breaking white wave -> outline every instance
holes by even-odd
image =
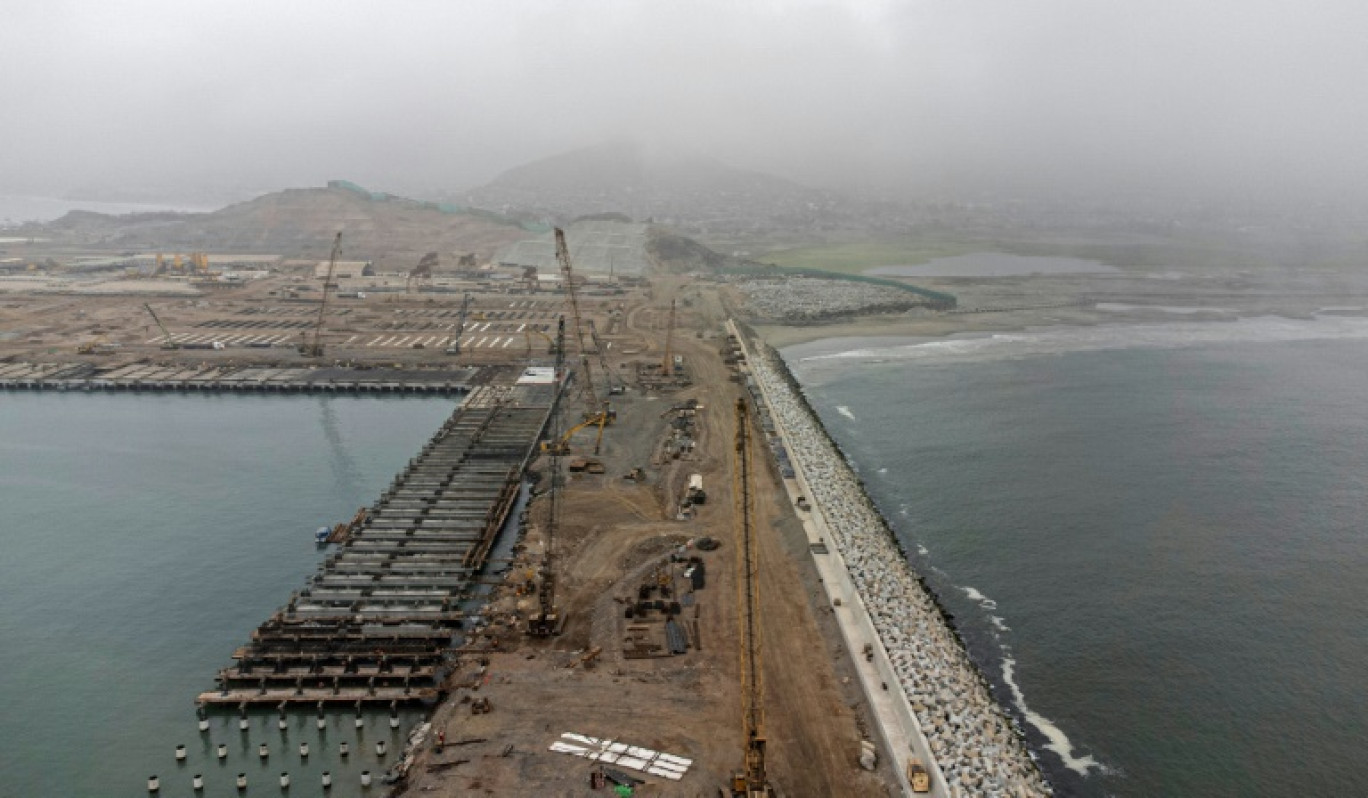
[[[1015,660],[1004,656],[1002,669],[1003,679],[1011,691],[1015,705],[1025,719],[1049,740],[1044,747],[1058,754],[1064,765],[1079,774],[1085,776],[1092,770],[1105,771],[1104,767],[1092,756],[1087,754],[1075,755],[1074,748],[1064,732],[1046,718],[1028,707],[1021,689],[1014,679]]]
[[[1175,306],[1153,305],[1139,305],[1119,303],[1096,303],[1095,308],[1100,311],[1111,312],[1124,312],[1145,311],[1184,315],[1210,313],[1219,313],[1224,314],[1235,313],[1233,309],[1228,308],[1201,306]]]
[[[856,418],[847,406],[838,406],[835,408],[839,414],[847,418],[852,421],[856,421]]]
[[[969,599],[977,603],[985,610],[992,610],[997,608],[997,602],[988,598],[978,590],[972,587],[960,587]]]
[[[944,363],[990,361],[1077,352],[1123,349],[1170,349],[1236,343],[1272,343],[1335,339],[1368,339],[1368,317],[1326,315],[1308,319],[1273,317],[1242,318],[1229,321],[1181,321],[1151,324],[1050,327],[1009,334],[988,335],[972,334],[931,341],[860,348],[805,357],[799,363],[815,365],[821,362],[879,361],[901,363]]]
[[[1014,703],[1021,715],[1047,739],[1046,748],[1058,754],[1065,766],[1083,776],[1095,769],[1106,773],[1105,767],[1089,754],[1076,755],[1072,744],[1063,730],[1042,715],[1029,708],[1025,701],[1023,692],[1014,679],[1015,660],[1011,655],[1011,646],[1003,641],[995,633],[994,638],[998,639],[1002,657],[1002,677],[1012,693]],[[997,610],[997,603],[972,586],[959,586],[967,597],[986,611]],[[998,633],[1011,632],[1003,617],[986,612],[987,617]]]

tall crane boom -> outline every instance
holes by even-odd
[[[662,364],[662,372],[665,376],[669,377],[674,375],[672,344],[672,339],[675,323],[676,305],[675,300],[672,300],[668,317],[663,359]]]
[[[549,637],[558,633],[560,624],[559,614],[555,606],[554,545],[559,526],[560,494],[564,484],[561,472],[561,461],[562,447],[555,445],[546,449],[548,459],[549,489],[547,493],[547,514],[543,528],[544,552],[542,564],[538,611],[528,618],[528,635],[536,637]],[[548,423],[548,435],[553,444],[559,444],[562,407],[563,363],[565,330],[563,317],[558,320],[554,371],[556,388],[555,404]]]
[[[445,351],[447,355],[460,355],[460,341],[464,332],[467,316],[471,300],[471,294],[467,292],[464,294],[457,327],[455,333]]]
[[[751,477],[751,438],[748,409],[744,398],[738,398],[735,407],[736,426],[733,473],[734,522],[736,529],[736,548],[739,600],[738,605],[741,639],[741,691],[744,740],[744,769],[732,777],[732,794],[738,798],[765,798],[774,794],[766,775],[763,693],[757,547],[753,532],[753,507],[750,487]]]
[[[144,307],[163,334],[163,341],[161,345],[162,349],[180,349],[179,344],[172,340],[172,336],[148,303],[144,303]]]
[[[564,231],[558,227],[554,230],[556,256],[559,263],[568,301],[570,306],[581,367],[584,377],[581,387],[590,414],[607,412],[606,402],[601,402],[594,387],[592,369],[589,358],[577,299],[574,288],[573,273]]]
[[[322,338],[326,310],[331,289],[332,289],[337,259],[341,251],[341,243],[342,233],[340,230],[336,235],[329,259],[328,271],[324,282],[317,321],[313,331],[312,342],[306,336],[304,343],[300,347],[300,353],[308,357],[322,357],[324,353]]]
[[[615,384],[612,372],[607,361],[606,346],[599,336],[594,322],[591,318],[588,322],[591,337],[598,357],[600,368],[604,375],[604,384],[607,394],[611,395],[624,393],[625,387],[620,382]]]

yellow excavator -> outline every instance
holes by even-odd
[[[570,454],[570,441],[577,432],[590,426],[598,426],[594,449],[594,454],[599,455],[604,428],[609,422],[609,416],[607,412],[601,412],[590,417],[569,429],[561,438],[555,441],[544,441],[541,446],[543,453],[563,455]]]

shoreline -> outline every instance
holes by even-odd
[[[908,756],[917,756],[931,771],[933,791],[940,795],[995,794],[1049,796],[1052,792],[1014,716],[998,702],[933,593],[915,571],[897,539],[832,441],[781,357],[759,334],[744,335],[732,324],[747,353],[750,374],[794,467],[794,479],[785,479],[785,488],[813,543],[810,548],[879,727],[904,789]],[[810,510],[796,505],[799,496],[810,496]],[[861,639],[867,644],[863,664],[856,652]]]

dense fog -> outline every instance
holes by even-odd
[[[1195,195],[1339,196],[1368,186],[1368,96],[1355,85],[1368,70],[1368,6],[1344,0],[1298,3],[1263,0],[1103,2],[1084,0],[893,2],[629,2],[622,0],[483,2],[67,2],[10,0],[0,29],[0,90],[7,120],[0,141],[0,189],[11,193],[254,192],[345,177],[386,190],[415,193],[470,188],[526,161],[614,139],[667,151],[697,153],[815,185],[902,191],[912,196],[997,190],[1079,194],[1134,191]]]

